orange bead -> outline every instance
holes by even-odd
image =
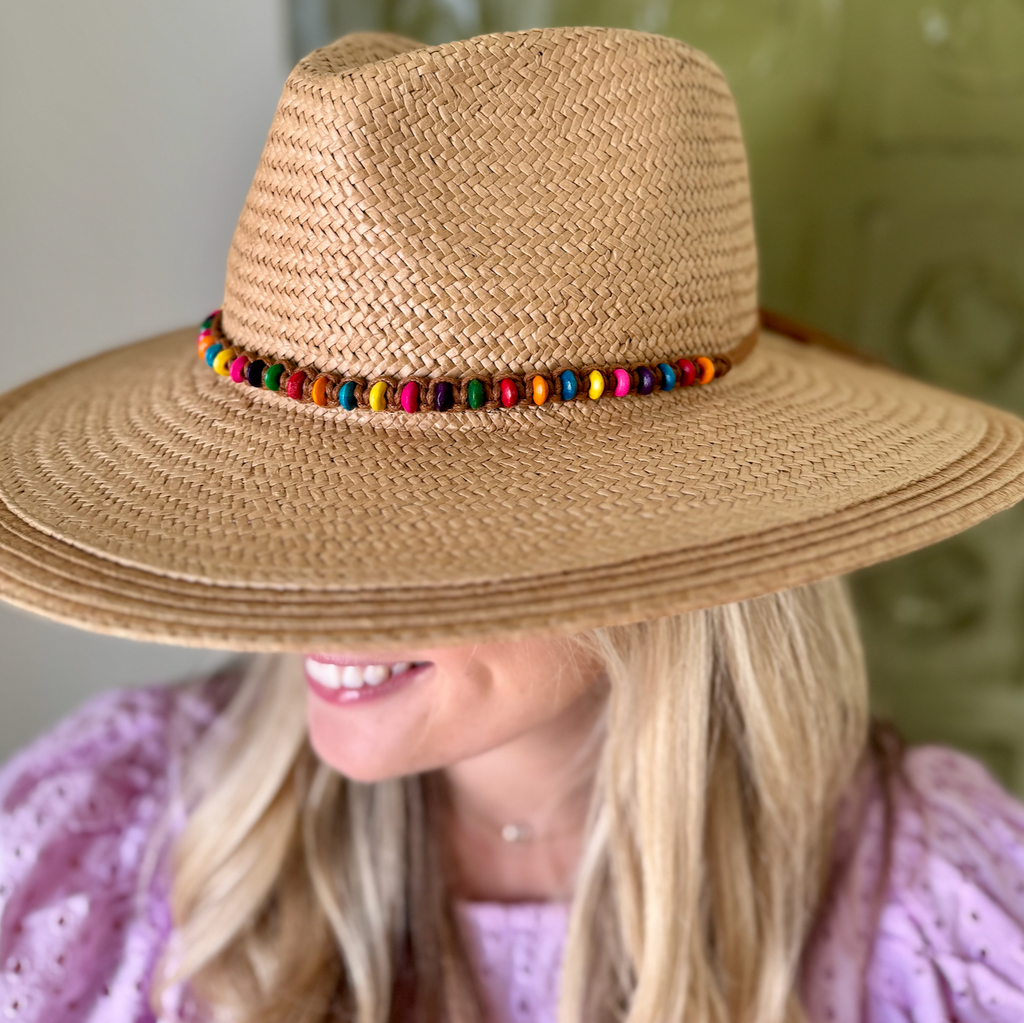
[[[715,378],[715,368],[711,359],[702,356],[697,358],[695,361],[698,372],[697,382],[701,384],[706,384]]]
[[[546,401],[549,395],[549,386],[547,380],[541,376],[535,376],[532,381],[533,401],[535,405],[543,405]]]
[[[328,403],[328,387],[331,382],[329,377],[325,376],[319,376],[314,382],[311,389],[311,399],[317,406],[326,407]]]

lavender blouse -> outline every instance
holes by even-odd
[[[171,929],[162,880],[150,859],[155,831],[167,823],[181,757],[218,712],[206,686],[106,693],[10,761],[0,774],[0,1019],[34,1023],[137,1023],[197,1018],[183,991],[171,992],[158,1018],[148,1007],[147,987]],[[831,889],[806,951],[802,991],[812,1023],[982,1023],[1024,1022],[1024,807],[1005,794],[978,763],[950,750],[924,746],[908,753],[905,769],[914,788],[897,796],[889,878],[880,916],[872,898],[883,861],[881,797],[870,778],[855,798],[866,814],[841,824],[836,843]],[[470,904],[458,907],[495,1023],[554,1023],[567,914],[564,904]]]

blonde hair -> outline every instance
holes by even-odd
[[[563,970],[559,1023],[794,1023],[805,1019],[798,999],[799,960],[825,886],[836,807],[865,749],[868,728],[867,687],[856,623],[842,582],[833,580],[738,603],[594,632],[572,638],[602,658],[610,681],[588,838],[576,878]],[[480,1001],[447,894],[437,820],[445,794],[438,774],[365,785],[344,779],[318,762],[308,746],[294,660],[261,660],[190,761],[185,793],[193,805],[173,857],[173,911],[177,932],[160,984],[184,980],[217,1023],[383,1023],[399,1019],[428,1023],[481,1019]]]

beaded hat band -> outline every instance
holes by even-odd
[[[236,347],[224,336],[219,308],[202,322],[197,339],[197,356],[222,377],[326,408],[386,410],[410,413],[428,410],[437,412],[506,409],[523,404],[540,406],[550,402],[650,394],[698,385],[706,385],[725,375],[752,352],[760,334],[760,326],[727,354],[696,355],[690,358],[670,356],[651,365],[563,367],[553,371],[454,378],[419,378],[401,381],[386,377],[344,377],[284,362]]]

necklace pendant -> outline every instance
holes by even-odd
[[[501,830],[501,837],[507,843],[521,843],[530,841],[533,837],[532,829],[528,825],[511,823],[503,826]]]

